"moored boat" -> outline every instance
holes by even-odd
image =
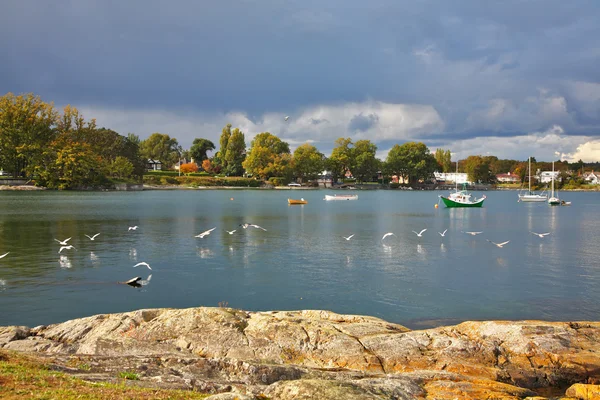
[[[548,200],[548,196],[544,191],[540,194],[536,193],[531,190],[531,157],[529,157],[529,163],[528,172],[529,176],[528,178],[529,184],[527,193],[519,193],[518,196],[519,199],[518,202],[544,202]]]
[[[558,198],[558,193],[555,194],[554,185],[554,162],[552,162],[552,171],[551,192],[551,196],[548,200],[548,204],[552,206],[559,205],[561,205],[561,201],[559,197]]]
[[[480,199],[473,198],[471,194],[465,189],[460,191],[457,190],[446,197],[439,195],[446,207],[450,208],[465,207],[482,207],[483,203],[486,198],[485,194]]]
[[[337,195],[325,195],[325,196],[324,200],[328,201],[351,200],[356,200],[358,199],[358,195],[339,195],[335,194]]]
[[[301,205],[306,204],[309,202],[302,198],[300,199],[292,199],[288,198],[288,204],[291,205]]]

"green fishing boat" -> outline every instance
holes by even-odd
[[[455,189],[455,192],[451,193],[446,197],[441,195],[439,196],[445,205],[445,206],[449,208],[466,207],[482,207],[483,203],[486,198],[485,194],[479,199],[473,197],[466,189],[466,184],[463,185],[463,190],[459,191],[458,189]]]

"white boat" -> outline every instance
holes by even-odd
[[[548,200],[548,204],[551,205],[561,205],[561,201],[558,196],[558,194],[557,193],[555,197],[554,184],[554,162],[552,162],[552,176],[551,187],[552,189],[551,196]]]
[[[337,195],[325,195],[325,196],[324,200],[329,201],[351,200],[356,200],[358,199],[358,195],[339,195],[335,194]]]
[[[529,187],[527,193],[518,193],[519,202],[545,202],[548,198],[547,194],[543,191],[541,194],[537,194],[531,191],[531,158],[530,156],[529,161],[528,175]]]

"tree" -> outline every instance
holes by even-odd
[[[210,173],[214,170],[213,169],[211,161],[208,159],[204,159],[206,160],[202,161],[202,169],[207,172]]]
[[[322,173],[324,166],[324,162],[325,158],[323,154],[318,151],[316,147],[308,143],[306,143],[296,148],[293,154],[293,170],[295,175],[299,178],[301,182],[305,179],[311,180],[312,179],[316,179],[318,175]]]
[[[378,147],[369,140],[360,140],[355,143],[353,148],[351,149],[350,168],[354,177],[360,182],[371,181],[376,174],[380,167],[380,163],[375,156]]]
[[[451,172],[451,154],[450,150],[446,150],[439,148],[437,148],[435,154],[435,158],[440,167],[441,170],[446,173],[447,172]]]
[[[213,142],[207,139],[199,138],[195,138],[189,151],[191,156],[196,163],[201,163],[208,158],[207,152],[215,149],[215,146]]]
[[[10,92],[0,98],[0,165],[4,171],[11,172],[15,178],[25,172],[28,166],[33,166],[38,163],[44,151],[52,140],[57,136],[54,128],[57,122],[58,115],[52,103],[44,103],[39,96],[34,96],[32,93],[16,96]]]
[[[223,129],[219,141],[219,151],[215,154],[214,158],[213,163],[221,169],[225,169],[227,165],[226,164],[226,158],[227,148],[231,134],[231,124],[227,124]]]
[[[264,180],[274,176],[286,176],[291,170],[291,157],[288,143],[282,141],[276,136],[268,132],[264,132],[257,135],[251,143],[251,147],[247,157],[243,164],[247,172],[257,176]]]
[[[345,176],[346,171],[350,170],[352,162],[352,142],[350,138],[338,138],[335,142],[335,146],[332,151],[331,155],[328,160],[328,165],[331,170],[333,181],[338,182],[339,178]]]
[[[146,159],[152,159],[161,161],[165,166],[172,166],[178,162],[180,153],[180,149],[177,140],[166,134],[154,133],[147,138],[148,139],[142,141],[140,145],[140,154]]]
[[[488,160],[483,157],[479,156],[469,156],[465,161],[465,169],[468,175],[468,179],[472,182],[491,183],[495,181],[495,175],[491,171]]]
[[[120,179],[129,178],[133,174],[134,168],[133,164],[126,158],[122,156],[117,156],[114,161],[110,165],[110,173]]]
[[[199,171],[198,170],[198,165],[194,162],[189,162],[191,163],[186,163],[181,165],[180,167],[180,171],[185,174],[188,174]]]
[[[240,129],[236,128],[232,131],[230,138],[227,142],[227,147],[224,160],[226,165],[225,170],[226,173],[231,176],[242,176],[244,172],[243,162],[246,158],[246,146],[244,133]]]
[[[434,157],[424,143],[408,142],[400,146],[396,144],[389,152],[386,160],[386,164],[388,171],[403,177],[411,185],[421,180],[425,181],[431,178],[438,165]]]

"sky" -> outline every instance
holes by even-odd
[[[78,108],[86,119],[96,118],[97,124],[124,134],[135,133],[143,140],[156,131],[175,137],[184,148],[189,148],[194,138],[207,138],[217,145],[221,130],[228,122],[244,131],[248,148],[254,135],[267,131],[287,141],[292,149],[307,141],[329,156],[337,138],[368,139],[378,145],[378,156],[384,160],[392,145],[421,140],[434,152],[436,148],[450,149],[454,159],[476,154],[523,160],[532,155],[539,161],[563,160],[600,162],[600,1],[520,0],[491,1],[471,0],[177,0],[170,1],[64,0],[6,0],[0,6],[0,94],[32,92],[60,107],[70,104]]]

